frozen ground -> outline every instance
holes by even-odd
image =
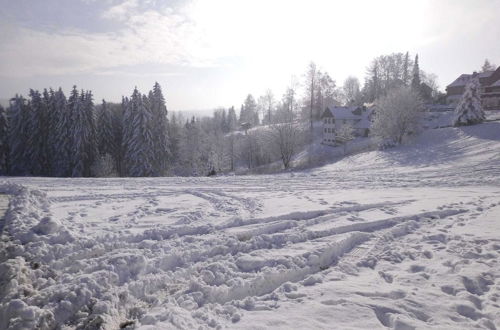
[[[491,122],[468,128],[445,128],[427,131],[411,145],[384,151],[362,153],[314,170],[268,176],[201,178],[81,179],[6,178],[0,190],[12,194],[10,208],[5,219],[0,249],[0,328],[98,328],[115,329],[122,327],[145,329],[217,327],[227,328],[394,329],[498,329],[500,319],[500,122]]]

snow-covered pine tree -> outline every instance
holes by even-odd
[[[92,171],[91,170],[92,166],[97,159],[98,153],[98,142],[96,122],[95,114],[95,110],[92,93],[91,91],[87,91],[83,98],[83,108],[85,119],[85,126],[87,139],[85,142],[85,153],[86,157],[84,160],[84,176],[88,177],[92,175]]]
[[[117,108],[112,112],[113,126],[114,143],[115,147],[114,154],[113,154],[116,161],[116,168],[119,176],[124,176],[124,164],[123,159],[124,155],[123,144],[123,139],[124,115],[126,106],[125,102],[129,100],[123,97],[122,99],[122,103],[119,108]]]
[[[0,175],[4,175],[8,174],[8,136],[7,115],[5,110],[0,104]]]
[[[131,164],[133,156],[132,155],[131,146],[133,139],[133,133],[134,131],[133,126],[134,122],[133,122],[135,114],[132,112],[136,111],[128,98],[124,97],[122,99],[123,116],[122,125],[122,156],[123,154],[121,174],[124,176],[130,176],[130,172]]]
[[[85,95],[83,91],[79,94],[75,85],[68,100],[68,105],[71,115],[71,129],[70,131],[72,144],[71,155],[71,176],[76,177],[80,177],[84,176],[86,153],[86,141],[88,140],[85,113],[83,107],[85,99]]]
[[[420,91],[420,86],[421,82],[420,77],[420,72],[418,58],[418,53],[415,57],[415,61],[413,67],[413,74],[411,84],[412,89],[416,91]]]
[[[10,168],[9,175],[16,175],[20,176],[28,174],[29,168],[26,157],[26,153],[28,113],[26,101],[22,96],[16,95],[10,102],[7,118],[9,125],[9,160]]]
[[[41,94],[37,91],[31,89],[29,93],[30,101],[28,104],[27,123],[27,131],[26,156],[29,166],[29,171],[31,175],[39,176],[44,174],[44,167],[46,163],[44,151],[45,143],[45,136],[44,131],[46,122],[45,121],[45,110],[43,106]]]
[[[55,101],[53,95],[54,93],[52,89],[48,90],[44,89],[42,96],[42,104],[44,115],[45,121],[43,125],[44,144],[44,148],[43,153],[45,162],[43,166],[44,168],[43,175],[49,176],[53,175],[52,168],[53,170],[54,156],[56,152],[53,144],[55,132],[55,125],[56,121],[55,114]]]
[[[475,74],[468,82],[465,88],[465,91],[460,100],[454,112],[453,125],[458,126],[471,125],[480,123],[484,121],[485,117],[484,111],[481,104],[480,95],[480,85],[478,77]]]
[[[155,157],[154,152],[154,144],[152,132],[153,130],[153,116],[149,105],[149,101],[147,97],[140,94],[136,87],[128,104],[124,118],[124,158],[128,176],[151,176],[155,175],[154,166]]]
[[[72,147],[71,134],[71,112],[66,97],[60,87],[56,92],[51,91],[50,96],[50,103],[53,108],[53,116],[54,120],[53,127],[54,132],[50,135],[49,142],[49,150],[53,150],[55,151],[52,162],[52,175],[59,177],[66,177],[71,175],[70,169],[71,161],[71,151]],[[73,96],[72,102],[74,102],[74,98]]]
[[[167,169],[169,154],[169,148],[167,108],[165,104],[165,100],[160,86],[158,82],[156,82],[152,90],[149,94],[149,102],[153,119],[153,131],[155,159],[154,166],[154,175],[159,176],[164,175]]]
[[[108,106],[105,100],[103,99],[101,107],[98,113],[98,119],[97,123],[98,133],[98,145],[99,153],[102,157],[107,154],[114,158],[115,152],[116,152],[115,137],[113,129],[113,117],[111,111]]]
[[[180,154],[179,150],[180,146],[179,146],[181,138],[181,132],[182,130],[181,123],[174,111],[168,123],[169,127],[168,131],[169,133],[169,146],[170,156],[169,167],[175,167],[179,160]]]

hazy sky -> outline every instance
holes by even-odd
[[[144,93],[157,81],[163,86],[169,110],[212,109],[218,106],[240,105],[248,92],[258,96],[270,87],[280,97],[293,74],[300,80],[308,62],[313,61],[341,84],[348,75],[355,75],[363,82],[365,70],[371,59],[381,54],[410,51],[413,56],[418,51],[421,69],[438,75],[441,90],[461,73],[477,70],[486,58],[500,65],[500,0],[365,0],[324,1],[222,0],[189,1],[131,0],[0,0],[0,98],[12,97],[17,91],[26,95],[29,88],[62,87],[67,93],[74,83],[80,88],[92,89],[98,102],[102,97],[114,102],[131,93],[135,85]]]

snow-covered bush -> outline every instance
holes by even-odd
[[[479,79],[476,77],[472,77],[467,84],[465,88],[465,91],[460,100],[455,110],[453,121],[453,126],[460,126],[477,124],[483,122],[485,118],[485,114],[481,104],[480,95],[480,88]]]
[[[422,113],[423,107],[422,101],[417,93],[408,87],[401,87],[389,91],[387,95],[377,100],[374,121],[372,127],[372,133],[382,141],[392,140],[398,144],[402,143],[404,137],[408,135],[416,133],[419,129],[420,117]]]

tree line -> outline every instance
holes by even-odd
[[[75,85],[67,98],[61,89],[30,90],[28,98],[18,95],[11,99],[8,109],[0,108],[0,174],[9,175],[58,176],[56,177],[202,175],[234,171],[240,166],[251,170],[276,162],[287,168],[291,165],[293,154],[312,141],[312,122],[319,120],[327,105],[362,105],[380,98],[398,86],[407,86],[429,101],[436,101],[440,98],[433,74],[427,74],[419,68],[418,55],[412,60],[408,52],[378,56],[367,69],[363,88],[356,77],[348,77],[340,88],[328,73],[311,62],[301,79],[292,78],[280,99],[269,89],[256,99],[249,93],[238,111],[233,107],[215,109],[212,116],[184,118],[182,113],[169,112],[160,86],[157,82],[147,94],[142,94],[136,89],[120,103],[103,102],[95,106],[91,91],[78,90]]]
[[[62,90],[45,89],[41,92],[31,89],[27,99],[20,95],[13,97],[7,110],[0,106],[0,172],[5,175],[24,176],[30,175],[38,176],[75,177],[106,176],[112,174],[124,176],[160,176],[166,174],[169,150],[167,108],[160,86],[157,82],[151,91],[146,95],[140,93],[136,87],[130,97],[124,97],[120,106],[110,106],[103,100],[102,105],[96,108],[91,91],[78,90],[75,85],[67,98]]]

